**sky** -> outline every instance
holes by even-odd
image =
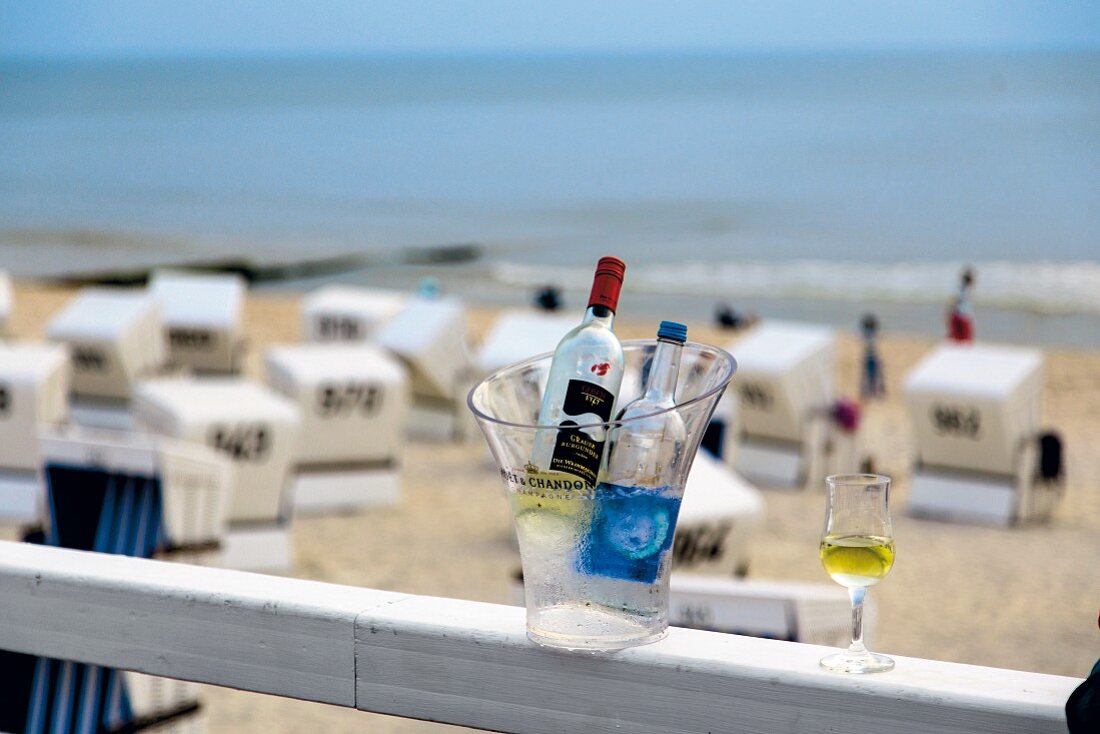
[[[0,57],[88,57],[468,53],[529,52],[725,51],[736,52],[800,51],[943,50],[1100,48],[1100,3],[1096,0],[821,0],[676,0],[665,2],[638,0],[119,0],[0,0]]]

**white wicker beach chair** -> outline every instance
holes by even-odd
[[[300,439],[296,456],[294,502],[296,511],[317,512],[393,504],[400,498],[399,476],[405,441],[405,429],[410,399],[407,373],[403,365],[380,346],[362,343],[284,345],[270,348],[265,355],[266,380],[272,389],[297,404],[301,418]]]

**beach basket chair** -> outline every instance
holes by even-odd
[[[260,383],[238,378],[210,377],[144,381],[136,387],[133,404],[134,420],[138,426],[155,434],[204,445],[228,458],[233,466],[234,485],[228,511],[229,526],[223,558],[225,566],[246,570],[285,570],[291,565],[290,524],[293,504],[292,469],[298,449],[300,418],[298,405]]]
[[[825,475],[824,457],[828,431],[828,415],[835,398],[836,344],[833,330],[815,325],[790,322],[767,322],[755,328],[729,349],[737,360],[738,368],[729,388],[739,399],[739,418],[740,441],[733,464],[747,479],[766,486],[800,488],[823,480]]]
[[[309,342],[367,341],[372,339],[378,330],[404,308],[409,298],[407,294],[397,291],[338,285],[331,285],[317,289],[303,298],[301,304],[301,327],[303,340]]]
[[[495,371],[543,353],[553,352],[564,335],[580,323],[582,314],[549,313],[532,309],[510,309],[502,312],[496,319],[483,340],[474,359],[475,368],[481,376],[487,376]]]
[[[128,404],[137,380],[163,372],[167,361],[167,348],[162,310],[157,301],[144,291],[98,288],[86,288],[78,293],[53,319],[47,328],[48,340],[68,345],[72,367],[70,414],[73,422],[84,425],[125,430],[133,427]]]
[[[316,513],[394,504],[400,497],[400,471],[405,445],[405,427],[409,406],[408,376],[403,364],[381,347],[367,343],[314,343],[271,347],[265,355],[265,374],[270,388],[298,406],[302,422],[295,460],[293,499],[296,512]]]
[[[765,505],[762,493],[733,470],[704,452],[699,452],[696,456],[686,483],[684,497],[680,510],[673,547],[674,568],[720,577],[744,576],[748,569],[748,551],[750,539],[763,520]]]
[[[1042,469],[1043,434],[1040,429],[1044,359],[1041,350],[978,343],[969,345],[943,344],[923,359],[905,378],[905,397],[915,436],[914,472],[910,481],[908,510],[912,514],[941,519],[999,525],[1048,519],[1061,496],[1059,476],[1045,478]],[[1048,461],[1054,456],[1048,439],[1046,449]]]
[[[851,626],[851,607],[847,592],[836,585],[767,580],[733,579],[687,573],[673,572],[670,586],[670,623],[677,626],[835,647],[846,647],[850,641]],[[875,613],[871,606],[873,601],[869,598],[864,604],[864,636],[868,641],[873,633]]]
[[[470,411],[465,406],[466,397],[475,380],[468,342],[468,325],[465,305],[456,298],[417,298],[410,299],[404,308],[383,325],[375,335],[375,341],[400,359],[408,369],[413,400],[410,416],[410,430],[426,436],[460,439],[477,434]]]
[[[0,523],[15,527],[42,522],[44,490],[40,475],[41,469],[37,436],[39,426],[65,423],[68,416],[68,394],[71,371],[67,349],[61,345],[24,343],[0,343]]]
[[[50,430],[43,434],[41,447],[47,491],[48,523],[39,541],[53,546],[147,558],[216,561],[219,542],[224,533],[225,499],[229,485],[229,464],[204,448],[128,434],[117,434],[68,428]],[[0,653],[8,705],[0,706],[0,730],[39,733],[99,734],[153,730],[175,734],[197,734],[204,731],[197,685],[69,661]]]
[[[198,373],[237,373],[240,369],[245,347],[242,320],[242,310],[246,288],[244,280],[236,274],[200,274],[157,270],[150,281],[149,292],[162,308],[167,335],[168,359],[174,365],[186,367]]]

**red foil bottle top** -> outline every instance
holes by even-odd
[[[617,310],[617,304],[625,272],[625,263],[618,258],[607,256],[600,259],[597,266],[589,299],[588,306],[599,305],[605,306],[613,312]]]

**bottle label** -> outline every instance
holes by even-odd
[[[591,413],[599,417],[601,421],[606,422],[610,420],[615,396],[608,390],[597,384],[583,380],[573,379],[569,381],[563,404],[563,412],[568,415],[577,416]]]
[[[602,458],[605,442],[597,441],[584,432],[569,428],[578,424],[572,421],[565,421],[560,424],[550,465],[550,470],[565,472],[581,478],[590,486],[595,486]]]
[[[597,440],[585,432],[570,428],[579,424],[574,421],[567,420],[560,423],[549,468],[553,471],[565,472],[581,478],[590,486],[595,486],[603,456],[605,441]],[[601,385],[581,380],[574,379],[569,382],[563,404],[563,413],[571,416],[594,415],[605,422],[610,420],[615,396]]]

